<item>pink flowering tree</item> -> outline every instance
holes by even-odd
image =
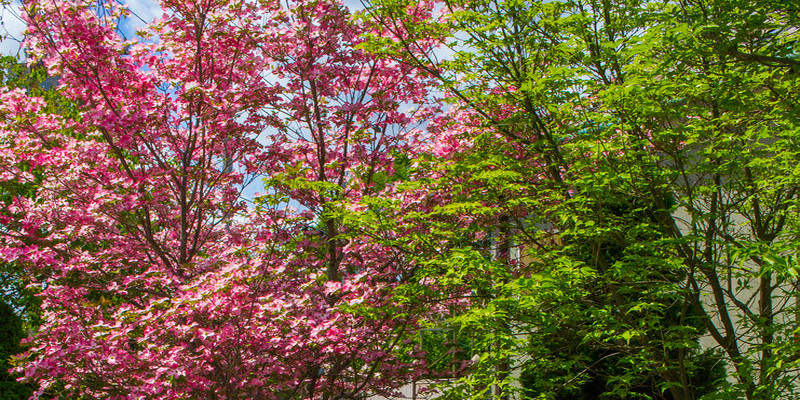
[[[35,185],[35,194],[14,196],[1,210],[0,256],[4,262],[21,264],[40,292],[45,322],[27,343],[28,351],[17,359],[17,371],[41,386],[37,395],[125,399],[232,398],[353,398],[372,393],[387,393],[425,371],[413,343],[420,319],[439,310],[423,310],[424,296],[409,294],[418,260],[377,234],[365,235],[346,218],[348,211],[363,211],[362,196],[396,196],[392,177],[398,176],[398,159],[413,155],[420,139],[412,128],[429,96],[426,78],[404,64],[361,50],[363,37],[389,35],[352,17],[345,6],[334,1],[249,2],[237,1],[164,1],[165,14],[127,41],[118,32],[129,11],[116,2],[72,1],[26,1],[27,47],[60,80],[57,90],[71,102],[69,113],[49,113],[43,100],[19,90],[2,90],[0,108],[0,181]],[[261,178],[267,183],[265,193],[249,205],[241,194],[247,182]]]

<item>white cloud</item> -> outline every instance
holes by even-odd
[[[159,5],[154,0],[131,0],[128,4],[130,10],[140,18],[133,17],[143,26],[142,20],[149,22],[162,15],[162,11]]]
[[[129,0],[128,5],[132,15],[121,24],[120,28],[127,38],[133,38],[138,30],[142,28],[147,24],[151,22],[156,18],[162,16],[163,12],[159,5],[154,0]]]
[[[0,10],[0,36],[3,40],[0,40],[0,55],[16,55],[23,56],[20,47],[23,37],[23,33],[26,28],[26,24],[20,19],[20,4],[17,0],[13,0],[10,4],[4,4]]]
[[[347,7],[352,11],[359,11],[364,9],[364,4],[363,6],[362,0],[343,0],[344,5]]]
[[[23,33],[26,29],[26,25],[20,17],[21,12],[20,9],[21,4],[19,0],[12,0],[10,4],[2,4],[0,7],[0,55],[11,55],[24,57],[24,53],[21,50],[21,43],[24,37]],[[140,29],[157,17],[162,16],[162,11],[158,4],[152,0],[130,0],[129,7],[133,14],[130,18],[123,22],[120,28],[127,38],[132,38],[135,34],[136,30]]]

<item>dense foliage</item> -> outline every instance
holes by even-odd
[[[37,395],[102,398],[246,398],[285,397],[336,398],[386,392],[417,375],[425,363],[413,345],[420,319],[438,312],[420,307],[425,298],[396,297],[395,288],[406,284],[417,261],[345,227],[334,211],[355,206],[363,195],[392,192],[385,180],[395,173],[395,157],[412,151],[416,133],[409,126],[416,114],[400,107],[425,107],[427,83],[408,66],[358,49],[366,34],[381,35],[380,27],[352,19],[344,6],[334,2],[171,2],[162,5],[169,12],[128,41],[118,31],[129,11],[117,3],[78,2],[26,2],[29,56],[42,62],[50,76],[58,77],[58,94],[66,101],[59,107],[43,92],[10,85],[0,95],[1,179],[8,190],[2,213],[2,259],[24,270],[22,279],[40,290],[43,320],[16,369],[41,387]],[[248,180],[265,179],[267,192],[248,205],[240,195]]]
[[[25,385],[17,382],[15,378],[9,371],[12,366],[10,362],[14,356],[22,352],[20,342],[24,337],[23,323],[20,317],[16,315],[13,308],[7,304],[0,302],[0,360],[2,360],[0,375],[0,399],[5,400],[23,400],[29,398],[33,391],[32,385]]]
[[[454,397],[475,396],[477,387],[505,396],[520,390],[524,396],[693,399],[701,396],[754,399],[795,398],[797,382],[796,331],[797,165],[798,11],[795,3],[726,0],[661,2],[545,1],[477,1],[437,2],[442,15],[420,24],[401,17],[415,2],[377,1],[369,13],[405,39],[386,50],[438,78],[451,95],[451,113],[442,132],[471,143],[434,164],[442,176],[430,189],[450,194],[452,202],[438,211],[484,222],[484,231],[494,232],[495,263],[488,263],[478,255],[482,248],[471,243],[444,257],[445,275],[456,275],[482,297],[457,321],[484,340],[481,361],[453,392]],[[430,35],[449,36],[454,59],[441,62],[415,44]],[[524,257],[515,263],[503,256],[511,243],[522,245]],[[471,227],[454,232],[456,238],[482,229]],[[516,384],[520,372],[526,387]]]
[[[789,1],[722,0],[698,1],[440,1],[376,0],[356,14],[337,1],[164,1],[165,14],[128,40],[120,34],[129,11],[114,1],[25,1],[30,56],[59,81],[55,90],[42,89],[40,72],[14,75],[37,84],[6,84],[0,96],[0,179],[3,187],[0,256],[19,305],[31,304],[30,291],[39,292],[42,317],[15,370],[40,388],[39,395],[73,398],[354,398],[383,394],[416,379],[443,378],[439,393],[446,398],[797,399],[798,345],[797,267],[800,47],[797,6]],[[265,193],[246,200],[242,191],[253,180],[264,180]]]

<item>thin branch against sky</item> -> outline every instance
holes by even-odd
[[[1,6],[0,11],[0,55],[4,56],[9,55],[22,55],[21,46],[25,24],[20,17],[20,2],[14,1],[8,3],[0,1]]]
[[[9,55],[24,58],[24,52],[21,46],[24,38],[25,24],[21,17],[21,4],[18,0],[6,1],[0,0],[0,55],[4,56]],[[127,38],[131,38],[135,36],[137,30],[141,28],[162,14],[161,9],[155,1],[151,0],[131,0],[127,3],[132,15],[120,24],[121,33]]]

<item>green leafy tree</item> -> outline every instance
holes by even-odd
[[[789,1],[722,0],[702,1],[475,1],[437,2],[443,18],[416,23],[403,17],[407,11],[429,4],[403,1],[375,1],[367,10],[377,21],[393,29],[399,40],[376,42],[376,48],[416,62],[418,67],[439,79],[451,98],[452,117],[440,131],[473,143],[428,165],[440,178],[429,189],[448,193],[449,203],[429,214],[430,219],[458,213],[506,233],[496,242],[496,254],[502,254],[505,240],[523,245],[527,256],[517,265],[498,256],[493,263],[463,254],[480,251],[474,246],[456,246],[435,256],[443,276],[458,277],[478,293],[471,309],[456,319],[482,339],[475,342],[484,355],[453,393],[483,397],[493,385],[496,396],[508,397],[518,385],[515,370],[525,371],[529,389],[520,395],[551,397],[575,395],[594,383],[603,398],[796,398],[798,358],[796,290],[797,286],[798,88],[800,81],[800,47],[797,5]],[[438,36],[455,53],[449,62],[437,62],[434,54],[422,52],[415,43]],[[706,371],[724,367],[730,376],[724,383]],[[471,227],[455,231],[454,237],[475,233]]]
[[[23,328],[23,320],[15,313],[13,308],[4,302],[0,302],[0,360],[2,360],[2,364],[0,364],[0,400],[23,400],[29,398],[33,392],[33,388],[29,385],[21,384],[16,381],[16,377],[9,373],[9,370],[12,366],[10,362],[14,356],[22,352],[20,342],[26,335]]]

